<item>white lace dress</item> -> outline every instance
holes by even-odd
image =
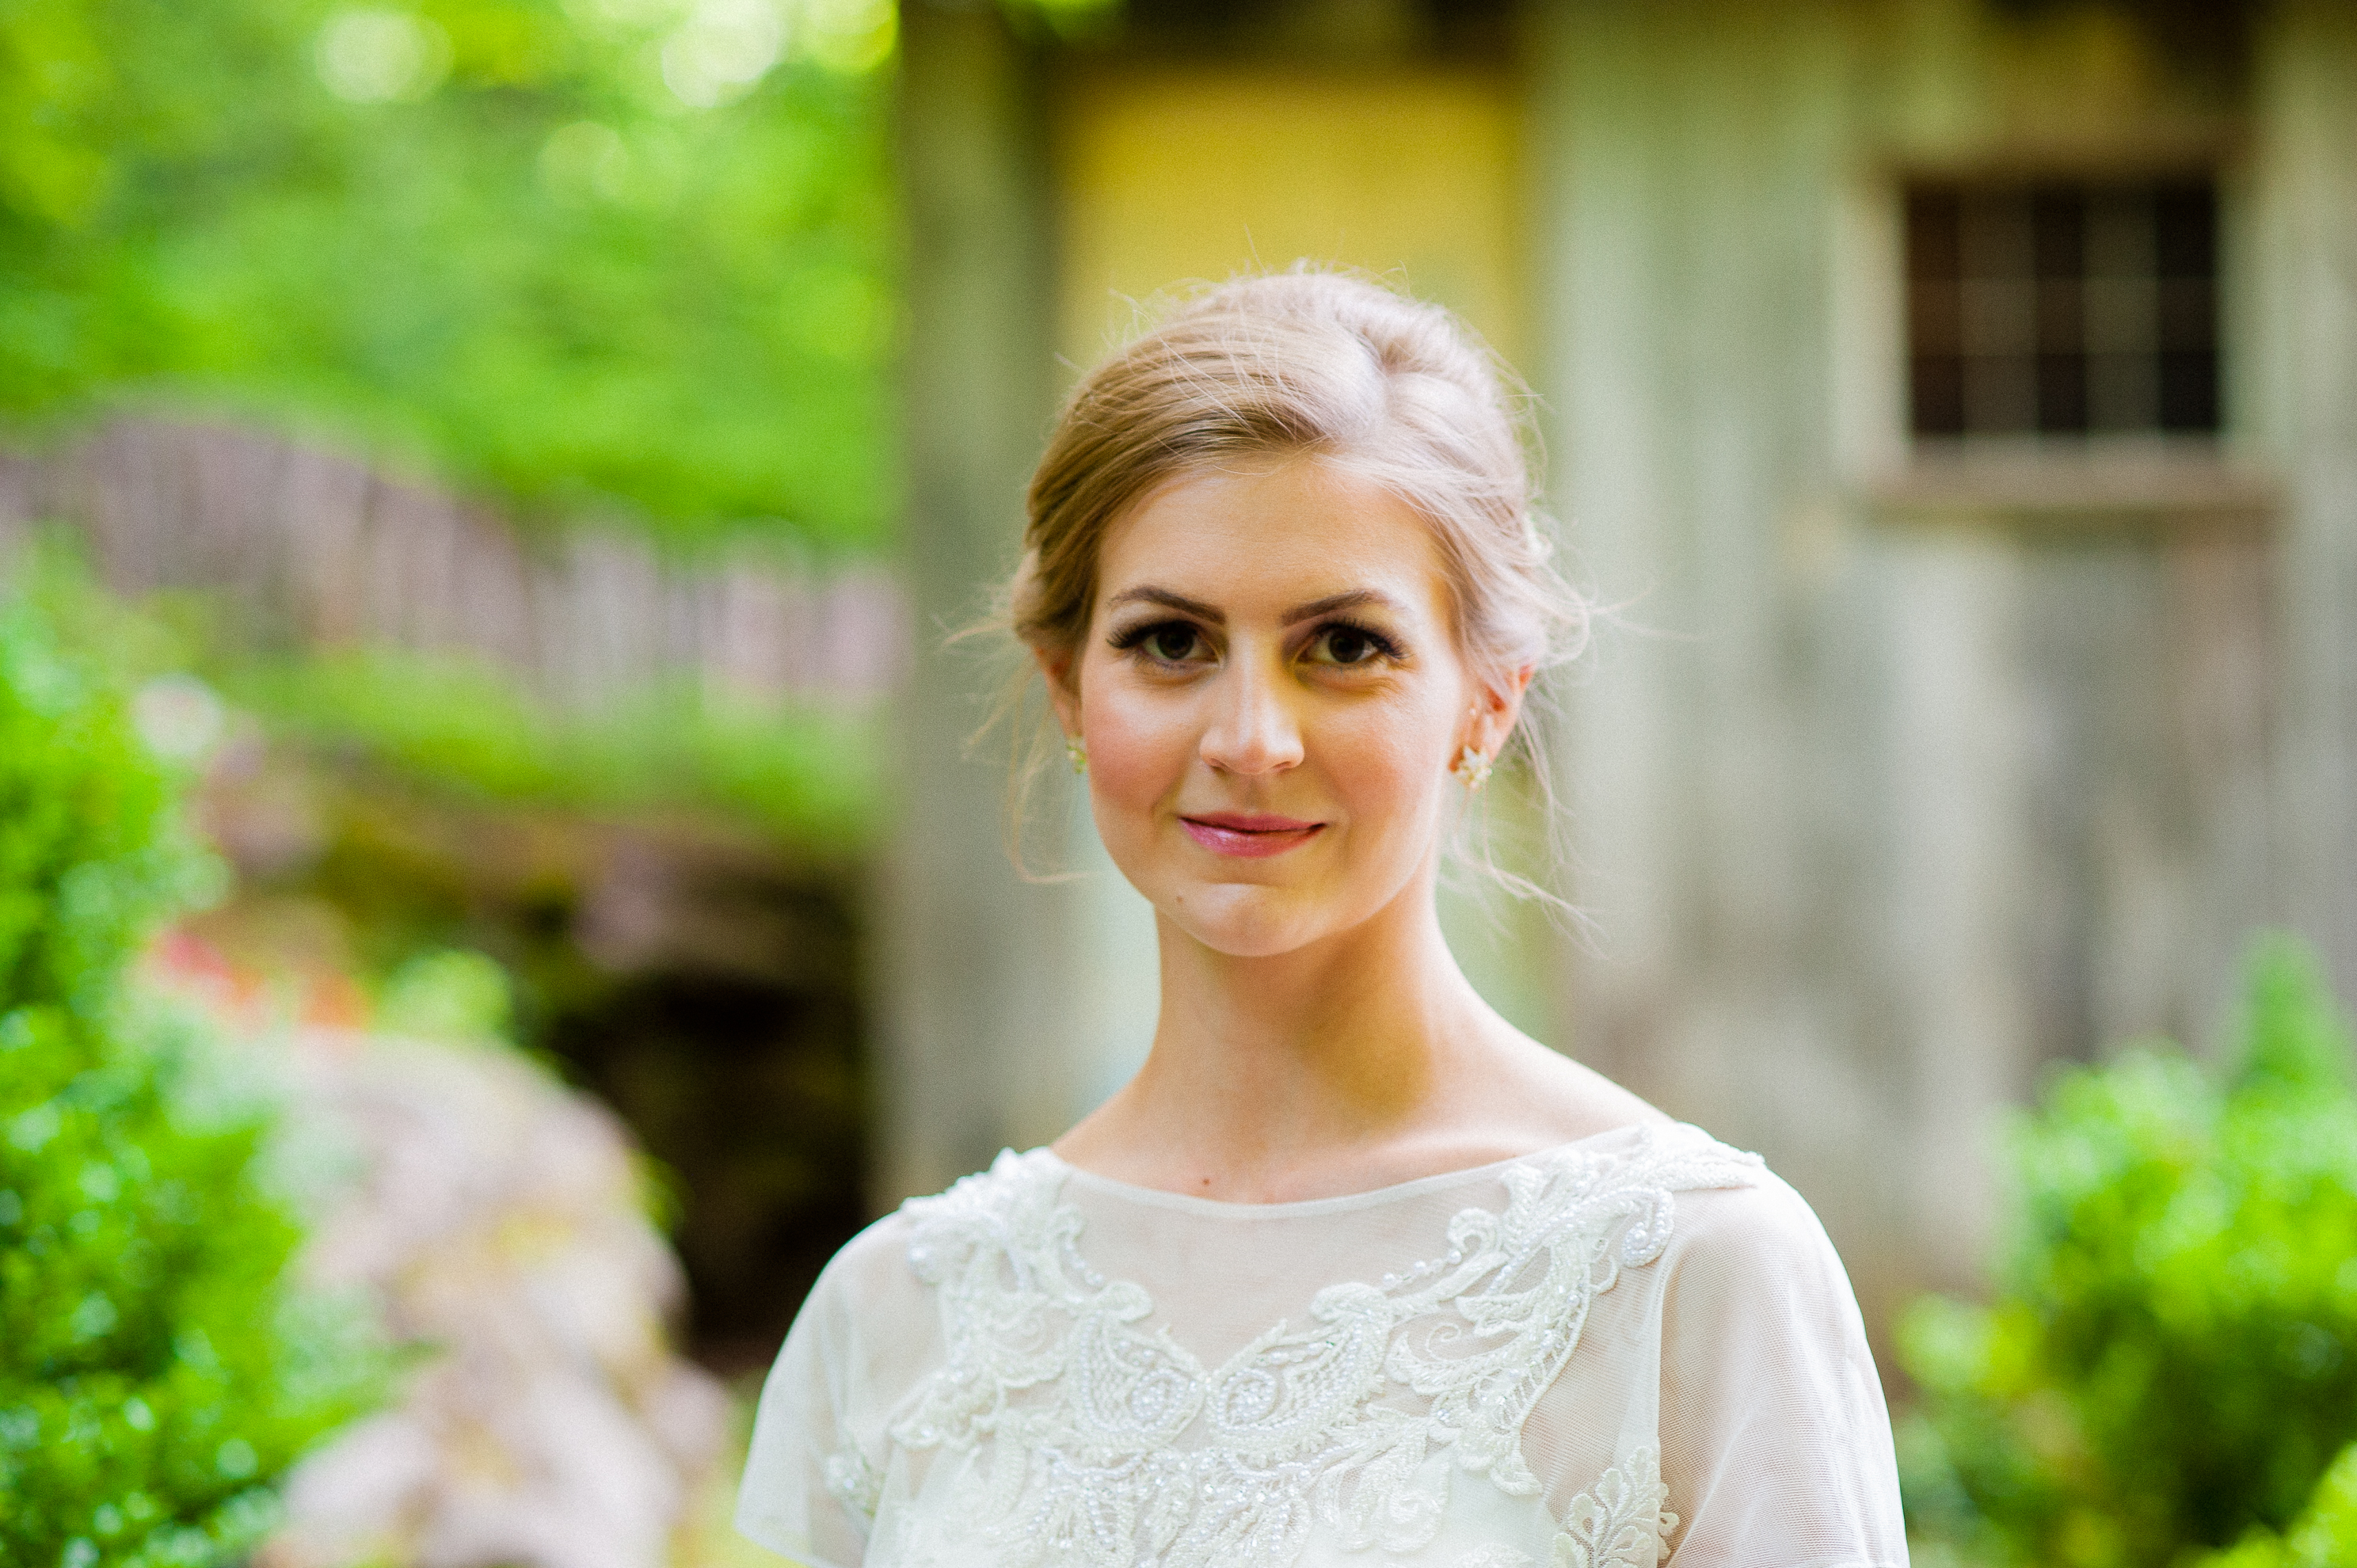
[[[1512,1161],[1338,1198],[1270,1205],[1227,1204],[1131,1187],[1074,1169],[1045,1149],[1015,1155],[874,1225],[837,1254],[799,1316],[762,1395],[739,1502],[738,1527],[751,1539],[812,1568],[1879,1568],[1906,1563],[1888,1416],[1852,1294],[1835,1254],[1804,1201],[1749,1156],[1683,1127],[1625,1129]]]

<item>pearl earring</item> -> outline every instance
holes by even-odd
[[[1077,735],[1066,737],[1066,750],[1074,775],[1085,774],[1087,767],[1087,752],[1084,739]]]
[[[1449,770],[1464,786],[1469,793],[1479,791],[1487,781],[1491,772],[1491,762],[1487,753],[1469,744],[1463,746]]]

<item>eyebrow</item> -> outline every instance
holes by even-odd
[[[1224,624],[1224,613],[1211,605],[1158,587],[1142,586],[1124,590],[1108,600],[1108,609],[1132,603],[1152,603],[1174,609],[1214,624]],[[1372,604],[1397,611],[1399,605],[1391,596],[1372,589],[1355,589],[1296,606],[1283,613],[1280,623],[1287,626],[1343,609]]]
[[[1331,596],[1295,607],[1283,614],[1281,624],[1289,625],[1340,610],[1371,605],[1397,611],[1402,607],[1391,596],[1372,589],[1357,589]]]
[[[1224,614],[1214,607],[1158,587],[1142,586],[1125,590],[1114,596],[1107,603],[1107,608],[1117,608],[1129,603],[1152,603],[1180,611],[1215,624],[1224,624]]]

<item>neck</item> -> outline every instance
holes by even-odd
[[[1439,929],[1428,884],[1406,888],[1394,905],[1356,928],[1280,955],[1243,959],[1208,948],[1166,920],[1159,922],[1162,1005],[1149,1059],[1121,1095],[1120,1122],[1130,1129],[1186,1129],[1185,1164],[1201,1168],[1203,1186],[1259,1190],[1285,1185],[1288,1176],[1415,1134],[1498,1023],[1458,968]]]

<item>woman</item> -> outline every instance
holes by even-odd
[[[1463,979],[1437,925],[1434,889],[1450,825],[1517,730],[1533,679],[1576,641],[1585,607],[1548,566],[1512,407],[1493,369],[1445,314],[1345,275],[1300,271],[1214,288],[1092,373],[1071,396],[1034,480],[1010,625],[1034,656],[1112,859],[1156,908],[1161,971],[1159,1026],[1138,1076],[1061,1139],[905,1207],[845,1246],[805,1304],[763,1394],[739,1507],[747,1535],[813,1568],[1604,1568],[1900,1564],[1905,1558],[1887,1416],[1848,1283],[1813,1215],[1760,1165],[1515,1031]]]

